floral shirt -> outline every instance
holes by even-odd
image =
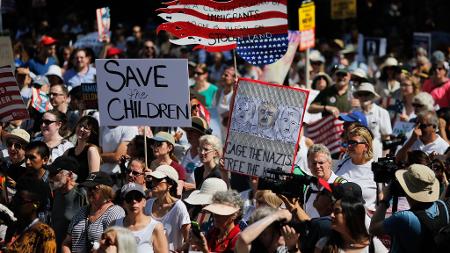
[[[38,223],[20,235],[8,246],[7,251],[8,252],[33,253],[56,253],[56,243],[55,234],[52,228],[46,224],[39,222]]]

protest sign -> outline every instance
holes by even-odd
[[[89,33],[86,35],[78,38],[76,42],[74,43],[73,47],[76,48],[91,48],[97,56],[98,56],[103,47],[103,43],[98,40],[98,32],[91,32],[93,33]]]
[[[12,69],[9,65],[7,66],[0,67],[0,122],[8,122],[14,120],[26,119],[29,118],[28,110],[27,110],[20,93],[18,85],[12,71]]]
[[[386,38],[376,37],[365,37],[364,35],[360,34],[359,33],[358,42],[358,54],[367,58],[371,56],[380,57],[386,55],[387,44],[387,40]]]
[[[96,10],[97,21],[98,33],[98,40],[101,41],[109,41],[111,32],[110,31],[110,21],[111,23],[110,16],[110,11],[109,7],[103,7],[105,8],[100,8]]]
[[[96,59],[98,97],[100,117],[101,124],[107,126],[130,125],[173,126],[191,126],[189,96],[187,59]]]
[[[165,3],[168,7],[157,10],[161,12],[158,16],[168,21],[158,26],[157,31],[164,30],[173,35],[177,39],[170,39],[172,43],[179,45],[197,45],[194,49],[203,48],[210,52],[231,50],[237,48],[238,54],[245,60],[255,65],[265,65],[276,61],[284,55],[288,46],[288,39],[287,0],[271,0],[267,1],[251,0],[233,0],[225,2],[220,2],[209,0],[180,0]]]
[[[13,55],[11,41],[9,36],[0,36],[0,66],[5,66],[9,65],[12,66],[12,67],[13,72],[15,68],[14,61],[14,57]]]
[[[225,168],[233,172],[262,177],[267,169],[281,168],[285,172],[291,173],[294,164],[302,122],[308,96],[308,91],[274,84],[265,83],[245,78],[239,79],[232,108],[224,154]]]
[[[426,50],[429,56],[430,54],[431,56],[432,38],[432,37],[430,33],[424,33],[414,32],[413,35],[413,49],[416,50],[419,46],[420,47]],[[414,50],[414,55],[415,53],[415,51]]]
[[[346,19],[351,18],[356,18],[357,14],[357,7],[356,0],[331,0],[331,19],[336,20]]]
[[[82,96],[85,107],[85,109],[98,109],[98,104],[97,87],[97,83],[83,83],[81,84],[82,92]]]
[[[415,127],[415,123],[411,122],[409,122],[397,121],[394,125],[393,131],[393,135],[396,136],[405,136],[411,132],[412,132]]]
[[[305,136],[310,138],[316,143],[321,143],[329,149],[331,154],[336,153],[340,151],[341,139],[341,135],[343,132],[343,122],[331,115],[323,118],[315,122],[308,124],[308,126],[305,130]]]

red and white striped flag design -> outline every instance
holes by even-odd
[[[198,44],[194,49],[203,48],[210,52],[217,51],[224,51],[236,48],[237,39],[241,37],[258,35],[263,34],[283,34],[287,32],[288,25],[287,16],[287,0],[272,0],[268,1],[254,0],[237,0],[226,2],[218,2],[210,0],[178,0],[165,3],[168,8],[157,9],[161,12],[159,16],[168,22],[158,25],[157,32],[164,30],[178,38],[169,40],[173,43],[179,45],[187,45]]]
[[[7,66],[0,67],[0,122],[8,122],[14,120],[25,119],[29,118],[29,115],[20,93],[18,85],[12,71],[12,69],[9,65]]]
[[[323,118],[319,120],[308,125],[305,129],[305,136],[311,138],[315,143],[319,144],[319,143],[324,145],[329,149],[332,154],[340,151],[341,137],[342,132],[343,134],[343,121],[336,118],[331,115]]]

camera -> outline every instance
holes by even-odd
[[[258,185],[258,190],[272,190],[274,193],[283,195],[289,198],[303,198],[303,186],[308,185],[312,183],[317,183],[317,178],[312,176],[304,175],[297,175],[289,173],[284,172],[279,168],[277,169],[271,169],[265,170],[265,176],[259,178]]]
[[[394,178],[395,180],[395,172],[398,168],[397,164],[395,162],[395,157],[381,157],[383,158],[379,158],[377,162],[373,162],[371,166],[374,176],[374,181],[377,183],[386,183],[391,182]]]
[[[391,139],[387,140],[383,140],[382,142],[383,150],[387,150],[387,149],[396,151],[396,150],[399,145],[404,145],[402,144],[406,141],[406,137],[403,135],[398,135],[400,136],[391,137]]]

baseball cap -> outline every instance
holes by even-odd
[[[337,66],[336,67],[336,68],[334,72],[334,74],[340,73],[344,73],[347,74],[349,72],[347,67],[341,64]]]
[[[111,178],[107,173],[103,172],[99,171],[101,172],[97,172],[91,173],[85,181],[79,185],[87,187],[92,187],[103,184],[104,185],[106,185],[112,187],[114,184]]]
[[[66,156],[60,156],[55,159],[52,164],[46,166],[47,170],[49,171],[50,175],[55,175],[61,171],[62,170],[67,170],[77,174],[79,173],[79,169],[80,165],[78,161],[74,157]]]
[[[150,177],[151,176],[158,179],[162,179],[167,177],[171,179],[175,182],[177,183],[179,179],[178,173],[172,166],[168,165],[159,165],[154,171],[150,173]]]
[[[225,181],[219,178],[207,178],[202,184],[200,190],[196,190],[191,193],[184,201],[189,204],[194,205],[204,205],[211,204],[212,202],[212,198],[214,194],[215,193],[219,191],[227,191],[227,185]]]
[[[151,138],[150,139],[155,141],[164,142],[168,142],[174,146],[175,146],[175,141],[174,136],[167,132],[161,131],[159,132]]]
[[[353,111],[347,114],[342,113],[339,115],[339,119],[346,122],[358,122],[362,125],[366,127],[368,126],[367,119],[363,112],[359,111]]]
[[[33,84],[36,84],[40,86],[49,85],[50,85],[48,78],[45,76],[40,75],[36,76],[33,80]]]
[[[406,169],[407,170],[401,169],[396,171],[395,176],[402,188],[408,196],[417,201],[422,202],[433,202],[439,199],[439,190],[440,189],[439,182],[435,175],[435,172],[428,167],[424,165],[420,164],[413,164]]]
[[[41,37],[40,43],[45,46],[47,46],[55,44],[58,41],[52,37],[44,35],[44,36]]]
[[[121,188],[121,195],[123,199],[129,192],[136,191],[140,193],[144,196],[145,196],[145,191],[142,185],[131,182],[126,184]]]
[[[106,56],[109,57],[110,57],[121,54],[123,51],[121,49],[114,47],[112,47],[108,49],[106,53]]]
[[[30,134],[26,131],[22,129],[13,129],[12,131],[4,136],[4,140],[6,141],[10,139],[14,139],[28,143],[30,142]]]
[[[343,198],[344,197],[350,197],[358,199],[361,203],[365,204],[365,200],[363,199],[361,187],[357,184],[352,182],[345,182],[347,183],[339,184],[335,184],[331,185],[333,197],[338,200]]]

